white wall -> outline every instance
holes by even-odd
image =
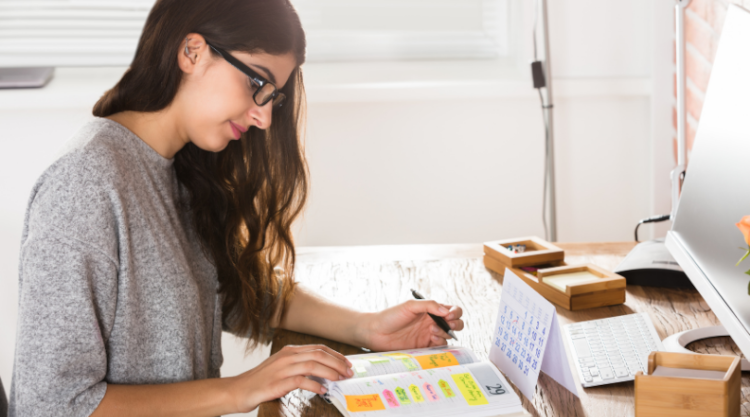
[[[543,137],[541,109],[524,70],[520,76],[479,65],[472,73],[471,66],[443,63],[423,72],[426,63],[402,66],[380,84],[370,84],[345,70],[353,66],[312,66],[306,70],[310,101],[307,146],[312,182],[311,199],[298,236],[298,245],[326,245],[475,242],[529,234],[543,235],[541,216]],[[559,240],[564,241],[630,240],[636,220],[654,214],[654,196],[659,194],[654,178],[666,175],[654,159],[665,151],[653,143],[654,128],[651,119],[653,34],[652,5],[648,0],[615,3],[590,0],[557,0],[550,2],[553,70],[556,94],[555,119]],[[58,148],[88,117],[95,98],[118,78],[115,69],[98,78],[86,75],[66,87],[59,83],[73,73],[58,70],[58,79],[44,91],[0,92],[0,192],[0,376],[9,386],[15,337],[18,250],[24,211],[31,186]],[[241,363],[241,348],[227,342],[228,374],[250,365]],[[530,45],[525,41],[523,62],[528,61]],[[662,13],[659,18],[671,25],[671,15]],[[532,14],[526,13],[523,24],[529,28]],[[448,80],[440,81],[440,74],[448,73]],[[432,82],[414,82],[429,77]]]

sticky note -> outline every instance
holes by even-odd
[[[454,366],[459,365],[458,361],[452,353],[448,352],[443,352],[438,354],[424,355],[415,357],[423,369],[430,369],[444,367]]]
[[[395,390],[396,395],[399,401],[402,405],[406,405],[411,404],[411,402],[407,394],[406,390],[398,386]]]
[[[417,385],[413,384],[409,386],[409,390],[412,395],[413,400],[414,399],[415,403],[419,403],[424,402],[424,398],[422,394]]]
[[[446,398],[451,398],[455,396],[455,394],[452,389],[449,383],[441,379],[437,382],[441,390]]]
[[[402,353],[386,353],[381,355],[382,356],[386,356],[398,359],[407,358],[411,358],[412,356],[408,354]]]
[[[391,391],[387,389],[383,391],[383,396],[390,407],[395,408],[395,407],[399,407],[400,405],[398,401],[392,391]]]
[[[542,278],[543,282],[562,292],[566,292],[568,286],[570,286],[587,283],[594,282],[602,278],[588,271],[577,272],[555,275]]]
[[[459,389],[464,398],[470,406],[483,405],[489,404],[488,402],[478,385],[470,373],[464,373],[462,374],[453,374],[451,376]]]
[[[379,394],[371,394],[369,395],[346,396],[347,410],[353,412],[369,411],[386,410],[385,406],[382,401]]]
[[[407,368],[408,371],[412,371],[420,369],[416,365],[411,358],[402,358],[401,360]]]
[[[440,398],[436,390],[430,383],[426,382],[425,384],[424,382],[423,388],[425,393],[425,397],[430,401],[438,401]]]

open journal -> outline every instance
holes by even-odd
[[[335,405],[344,416],[359,417],[376,417],[405,415],[438,417],[459,415],[468,417],[523,416],[528,414],[524,412],[519,398],[496,367],[491,362],[480,362],[471,350],[459,347],[438,347],[346,356],[352,363],[355,374],[352,378],[341,381],[318,380],[329,390],[323,398]]]

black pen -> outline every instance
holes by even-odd
[[[453,339],[458,340],[456,336],[444,318],[428,313],[429,315],[435,322],[440,328],[450,335]],[[423,300],[425,299],[420,293],[413,289],[411,289],[412,295],[417,299]]]

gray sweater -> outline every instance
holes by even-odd
[[[202,252],[186,211],[178,206],[186,194],[176,179],[172,160],[165,159],[125,127],[108,119],[98,118],[85,125],[74,137],[78,144],[49,167],[34,185],[28,204],[22,236],[19,272],[19,312],[9,416],[89,416],[99,404],[109,384],[156,384],[218,377],[221,364],[221,306],[215,269]]]

